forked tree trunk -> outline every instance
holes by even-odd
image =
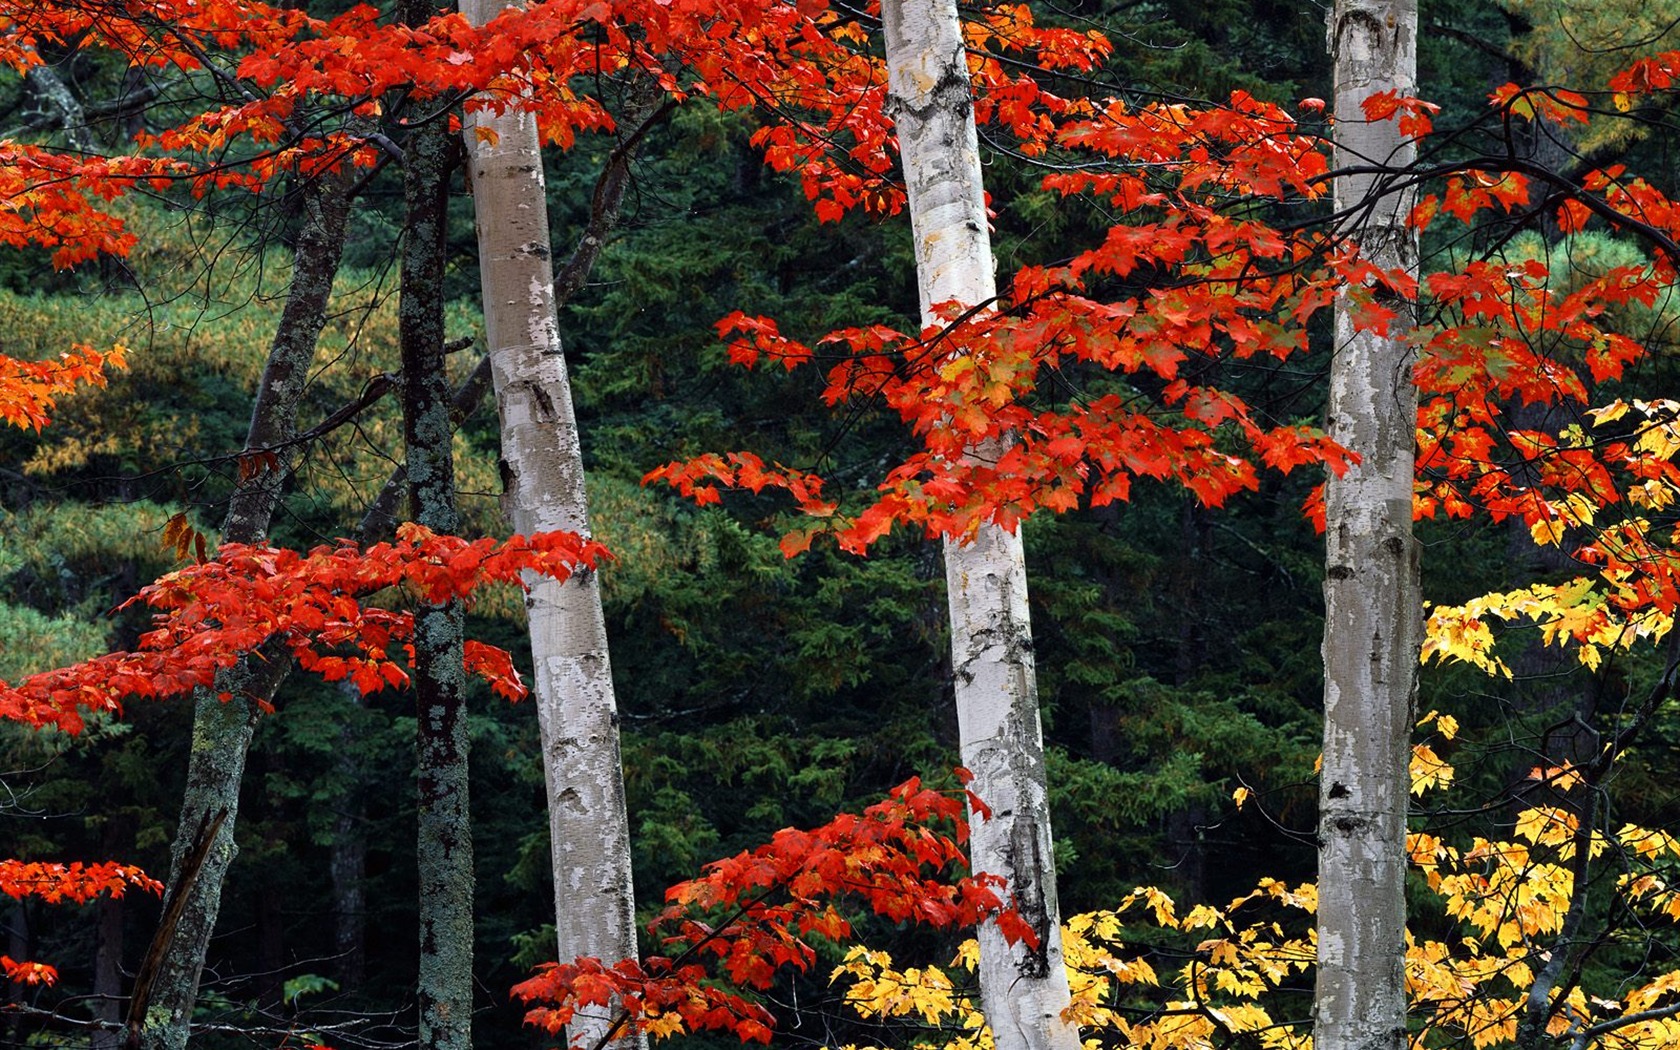
[[[413,694],[416,710],[419,918],[419,1050],[471,1050],[474,871],[468,792],[468,717],[465,699],[463,602],[457,599],[438,604],[419,604],[414,610]],[[443,288],[449,180],[455,143],[438,120],[414,134],[407,150],[404,175],[405,220],[399,313],[406,468],[412,520],[442,534],[458,532],[452,444],[451,392],[446,371]],[[405,20],[416,25],[432,12],[427,0],[404,0]]]
[[[133,1033],[145,1050],[184,1050],[201,975],[219,909],[224,881],[237,851],[234,836],[241,781],[260,703],[271,699],[290,666],[290,660],[274,653],[271,659],[248,659],[217,677],[214,688],[196,690],[187,784],[173,849],[169,896],[186,895],[179,922],[173,930],[160,930],[147,960],[156,970],[136,987],[149,987],[149,1000],[137,1004],[138,1016],[131,1010]],[[302,225],[294,254],[291,288],[274,337],[253,410],[245,448],[266,451],[296,436],[299,407],[342,255],[350,206],[348,178],[332,178],[302,187]],[[223,542],[259,543],[264,541],[289,471],[289,454],[282,452],[276,469],[260,470],[241,481],[233,494],[222,532]],[[180,872],[202,828],[216,830],[195,878],[183,887]]]
[[[970,541],[947,540],[944,547],[950,611],[955,688],[963,762],[975,775],[971,788],[993,812],[989,820],[972,813],[971,863],[974,870],[1004,877],[1020,913],[1039,935],[1040,946],[1008,945],[994,921],[979,931],[982,1008],[999,1050],[1079,1050],[1078,1029],[1061,1018],[1071,999],[1062,957],[1043,749],[1021,535],[984,524]],[[983,306],[996,294],[968,69],[954,0],[886,0],[882,7],[889,78],[888,109],[895,123],[909,194],[923,324],[936,324],[935,305]],[[992,457],[1000,449],[973,449],[975,456]]]
[[[1416,410],[1410,304],[1388,297],[1400,314],[1387,335],[1355,330],[1345,296],[1337,305],[1329,410],[1329,435],[1362,459],[1326,486],[1325,726],[1321,783],[1317,978],[1314,1033],[1316,1050],[1402,1050],[1406,1041],[1404,953],[1408,760],[1422,623],[1417,547],[1411,530]],[[1375,92],[1416,93],[1416,0],[1336,0],[1329,29],[1336,84],[1335,167],[1409,164],[1416,154],[1393,120],[1369,122],[1361,103]],[[1407,221],[1414,197],[1408,192],[1383,193],[1378,179],[1367,175],[1335,178],[1335,208],[1365,204],[1349,233],[1366,257],[1381,267],[1417,270],[1417,240]]]
[[[476,213],[484,312],[501,428],[504,511],[518,533],[558,530],[590,533],[581,446],[559,333],[540,144],[531,115],[512,111],[471,115],[466,126]],[[558,959],[593,956],[611,962],[637,956],[630,844],[620,753],[618,719],[598,577],[580,570],[563,583],[532,576],[527,602],[549,811]],[[605,1007],[579,1013],[567,1032],[570,1045],[592,1047],[608,1034],[616,1011]],[[474,24],[483,24],[509,5],[505,0],[466,0],[461,9]],[[616,215],[622,182],[604,199],[598,190],[593,207]],[[619,1046],[646,1045],[634,1033],[614,1041]],[[586,241],[578,251],[592,260],[600,244]],[[594,221],[586,238],[605,234]]]

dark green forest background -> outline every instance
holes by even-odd
[[[646,905],[709,860],[868,801],[914,773],[948,784],[957,753],[938,543],[901,532],[860,560],[823,545],[789,562],[775,543],[793,518],[774,496],[732,495],[704,510],[639,482],[646,470],[691,454],[744,448],[826,474],[840,493],[866,485],[908,437],[888,414],[822,406],[819,370],[746,372],[727,363],[712,324],[731,310],[772,315],[798,336],[879,321],[908,326],[917,306],[907,222],[858,216],[819,226],[797,185],[766,170],[741,120],[691,105],[654,131],[637,159],[624,225],[560,321],[577,396],[598,534],[619,556],[603,577],[620,710],[638,892]],[[1319,721],[1322,546],[1300,508],[1318,478],[1301,471],[1210,511],[1177,489],[1140,483],[1128,505],[1031,520],[1026,536],[1064,915],[1112,904],[1138,883],[1160,885],[1184,900],[1227,901],[1262,876],[1311,879]],[[42,434],[0,431],[0,678],[10,679],[134,642],[144,619],[108,611],[173,564],[162,526],[182,509],[209,532],[220,519],[288,273],[286,196],[257,200],[147,200],[127,206],[142,240],[133,258],[54,273],[41,253],[0,251],[0,347],[13,356],[50,356],[75,341],[132,345],[132,370],[63,404]],[[240,808],[239,847],[205,981],[204,1018],[231,1024],[389,1015],[365,1040],[401,1041],[414,980],[413,716],[400,692],[353,699],[336,687],[294,675],[258,734]],[[119,858],[165,873],[185,766],[189,706],[139,702],[75,739],[0,725],[0,841],[21,858]],[[1283,104],[1329,93],[1322,9],[1298,0],[1217,0],[1204,4],[1086,0],[1040,11],[1041,20],[1103,26],[1119,48],[1106,83],[1141,98],[1220,98],[1236,87]],[[1517,635],[1510,683],[1463,669],[1427,668],[1419,708],[1457,716],[1459,786],[1415,822],[1456,838],[1486,833],[1513,814],[1513,787],[1543,754],[1566,754],[1574,715],[1596,726],[1655,674],[1654,656],[1612,659],[1593,674]],[[481,1045],[538,1045],[506,991],[550,952],[548,854],[534,710],[482,694],[472,718]],[[1491,87],[1588,63],[1558,21],[1568,2],[1459,0],[1424,5],[1420,82],[1444,127],[1473,120]],[[395,272],[400,180],[386,173],[360,199],[334,317],[322,339],[306,421],[352,401],[371,375],[395,368]],[[70,1011],[115,969],[132,972],[157,921],[157,900],[134,896],[79,908],[0,902],[6,954],[58,964],[62,988],[6,992]],[[276,543],[306,546],[349,533],[401,453],[401,426],[388,399],[311,449],[274,530]],[[1006,150],[985,148],[1001,270],[1072,254],[1105,220],[1035,188],[1038,173]],[[1426,597],[1453,602],[1567,568],[1543,561],[1524,533],[1486,523],[1424,524]],[[1656,825],[1679,810],[1680,726],[1671,707],[1616,780],[1613,819]],[[1313,421],[1322,413],[1324,351],[1225,379],[1272,419]],[[486,405],[457,439],[467,532],[498,533],[495,411]],[[548,153],[551,214],[561,255],[578,235],[608,139]],[[458,195],[451,240],[451,336],[478,335],[471,199]],[[525,647],[518,596],[502,592],[474,610],[473,632],[519,654]],[[1674,164],[1662,135],[1603,145],[1672,195]],[[1605,5],[1589,21],[1662,23],[1666,3]],[[15,79],[0,83],[0,124],[26,123],[28,92]],[[1672,356],[1660,353],[1637,380],[1646,394],[1676,389]],[[880,945],[949,954],[927,935],[868,930]],[[1471,253],[1498,236],[1449,230],[1426,248]],[[70,61],[72,87],[92,92],[121,72]],[[827,973],[820,968],[795,994],[820,1002]],[[813,1027],[784,1037],[832,1043],[833,1033]],[[1230,799],[1239,785],[1255,793],[1240,813]],[[20,1020],[0,1040],[29,1036]]]

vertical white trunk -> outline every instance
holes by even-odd
[[[974,871],[1004,876],[1023,916],[1042,939],[1038,949],[1008,945],[994,922],[979,931],[982,1008],[999,1050],[1079,1050],[1078,1029],[1061,1018],[1070,998],[1062,956],[1043,751],[1021,536],[987,524],[967,544],[948,540],[944,545],[962,759],[975,776],[971,789],[993,810],[990,819],[973,818],[971,852]],[[889,80],[888,106],[896,128],[909,194],[923,325],[936,323],[931,307],[953,301],[969,307],[988,303],[996,294],[968,69],[954,0],[886,0],[882,6]],[[974,456],[996,455],[996,448],[980,448]]]
[[[1402,1050],[1405,1044],[1404,936],[1408,759],[1422,623],[1417,547],[1411,531],[1416,408],[1409,304],[1392,302],[1401,311],[1389,337],[1355,331],[1344,301],[1337,307],[1329,411],[1330,436],[1362,457],[1360,464],[1327,483],[1325,671],[1325,726],[1320,801],[1320,859],[1315,1044],[1318,1050]],[[1416,153],[1392,121],[1366,122],[1360,105],[1367,96],[1387,90],[1416,94],[1416,0],[1336,0],[1329,27],[1336,82],[1335,166],[1411,163]],[[1378,266],[1417,270],[1417,240],[1406,222],[1414,196],[1396,192],[1373,200],[1349,233]],[[1335,207],[1340,210],[1369,199],[1377,182],[1372,176],[1342,176],[1334,184]]]
[[[465,130],[471,161],[486,328],[501,426],[504,510],[518,533],[557,530],[590,533],[581,447],[557,323],[544,181],[538,136],[531,116],[513,111],[499,117],[484,113],[469,116]],[[548,796],[559,960],[591,955],[610,962],[637,956],[630,846],[620,755],[619,728],[598,579],[593,572],[578,572],[562,585],[547,579],[533,579],[527,601]],[[567,1030],[571,1045],[591,1047],[608,1033],[611,1011],[580,1016]],[[483,24],[511,4],[506,0],[462,0],[461,10],[475,24]],[[645,1046],[639,1035],[614,1040],[614,1047]],[[493,139],[480,141],[475,128],[494,131]]]

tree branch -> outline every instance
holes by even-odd
[[[644,114],[633,132],[615,147],[607,159],[592,194],[590,216],[571,256],[555,275],[554,290],[557,307],[566,304],[584,285],[605,244],[607,236],[618,221],[624,196],[630,180],[630,162],[639,144],[652,129],[675,109],[677,102],[666,97],[661,104],[644,108]]]
[[[384,485],[366,510],[355,531],[355,539],[364,546],[388,538],[395,526],[401,501],[406,491],[406,466],[400,465],[394,468]],[[457,427],[476,410],[493,382],[489,355],[484,355],[472,373],[453,391],[451,403],[451,423]]]
[[[1680,1014],[1680,1001],[1667,1006],[1654,1008],[1618,1018],[1606,1020],[1576,1031],[1571,1044],[1571,1050],[1585,1050],[1591,1040],[1599,1036],[1633,1024],[1651,1020],[1660,1020]]]

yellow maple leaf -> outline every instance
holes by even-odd
[[[1438,787],[1445,788],[1451,784],[1454,774],[1454,768],[1440,758],[1428,744],[1418,744],[1413,747],[1410,762],[1410,789],[1413,794],[1420,796],[1429,789]]]
[[[1530,532],[1535,544],[1542,546],[1554,546],[1560,543],[1564,535],[1566,527],[1565,522],[1560,518],[1554,518],[1535,521],[1530,527]]]

